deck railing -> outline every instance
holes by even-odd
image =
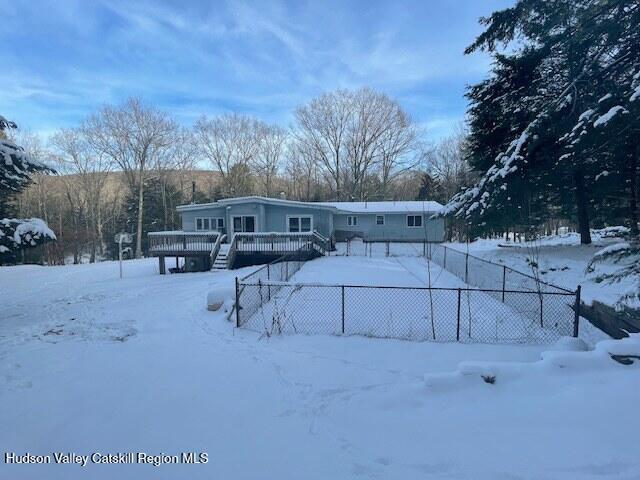
[[[310,252],[314,250],[321,254],[325,254],[329,249],[329,240],[315,232],[288,233],[276,232],[257,232],[255,233],[236,233],[234,236],[231,249],[239,252],[285,254],[293,252],[306,251]]]
[[[222,234],[217,237],[217,238],[212,248],[210,254],[210,258],[211,264],[212,266],[219,252],[221,244],[226,240],[226,234]]]
[[[194,232],[172,231],[163,231],[159,232],[151,232],[148,234],[149,240],[149,253],[153,255],[169,254],[204,253],[211,253],[218,242],[221,236],[219,232]]]

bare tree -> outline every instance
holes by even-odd
[[[408,171],[415,168],[420,165],[422,159],[419,147],[420,143],[419,139],[424,136],[412,123],[405,113],[400,109],[394,117],[394,125],[385,132],[381,137],[379,144],[379,163],[381,186],[380,196],[388,199],[391,182]]]
[[[93,151],[83,133],[80,129],[62,129],[51,138],[51,143],[58,155],[60,166],[60,171],[66,175],[62,178],[67,188],[67,197],[77,205],[82,205],[86,208],[85,223],[88,239],[91,245],[90,262],[95,262],[97,253],[104,254],[106,247],[102,230],[104,222],[104,191],[109,172],[113,165],[111,159],[102,153]]]
[[[246,177],[249,165],[257,159],[260,143],[260,132],[265,125],[254,118],[233,113],[223,115],[209,119],[205,116],[199,119],[195,126],[195,131],[201,152],[218,172],[222,179],[223,194],[227,196],[251,193],[246,190],[251,188]]]
[[[287,131],[280,127],[273,125],[263,125],[258,132],[259,141],[257,153],[252,163],[254,169],[261,187],[261,193],[268,197],[273,195],[274,180],[277,174],[285,153],[288,136]]]
[[[444,202],[448,201],[464,187],[469,184],[471,173],[470,168],[465,156],[466,142],[466,131],[463,126],[459,126],[451,135],[442,139],[433,149],[426,153],[428,166],[437,182]]]
[[[313,153],[305,143],[294,142],[289,145],[288,154],[288,158],[285,170],[289,182],[289,196],[294,199],[306,201],[316,200],[319,196],[321,188],[320,183],[319,165]]]
[[[90,117],[83,127],[89,142],[96,151],[106,156],[118,165],[125,174],[131,192],[137,194],[136,258],[140,258],[142,254],[142,245],[144,205],[144,181],[148,166],[172,144],[172,136],[176,128],[174,123],[166,113],[144,104],[139,99],[131,98],[119,107],[106,106],[97,114]]]
[[[340,199],[344,198],[341,181],[346,162],[347,150],[345,144],[352,112],[352,94],[345,90],[337,90],[337,91],[325,94],[313,100],[308,104],[297,108],[295,113],[296,123],[295,135],[298,142],[320,162],[326,170],[332,180],[332,188],[335,198]]]
[[[163,226],[165,230],[173,228],[177,221],[175,209],[178,199],[184,198],[188,193],[194,180],[193,174],[195,169],[198,150],[194,135],[191,130],[176,126],[171,136],[171,140],[166,149],[162,150],[154,160],[150,171],[157,179],[159,184],[163,215]]]
[[[304,150],[312,152],[332,181],[336,199],[364,199],[372,193],[386,195],[392,177],[409,168],[408,156],[415,150],[418,133],[407,114],[396,101],[384,94],[368,88],[362,88],[356,91],[340,90],[323,95],[296,110],[296,128],[295,133],[298,143],[304,146]]]

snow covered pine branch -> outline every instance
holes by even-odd
[[[8,128],[16,128],[16,124],[6,119],[0,115],[0,263],[11,263],[15,261],[17,252],[24,248],[30,248],[56,239],[55,234],[42,219],[34,218],[27,219],[11,218],[5,218],[14,212],[13,197],[27,187],[32,180],[31,176],[35,173],[56,173],[52,168],[32,158],[20,147],[11,141],[5,138],[4,130]]]

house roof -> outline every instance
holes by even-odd
[[[240,197],[221,199],[215,202],[202,204],[189,204],[176,207],[178,211],[188,211],[219,207],[224,207],[228,205],[251,202],[264,203],[276,205],[319,208],[326,209],[335,210],[335,207],[313,202],[305,202],[258,196],[247,196],[243,197]]]
[[[256,196],[247,196],[232,198],[222,199],[215,202],[203,204],[195,204],[181,205],[177,207],[177,211],[189,211],[226,206],[240,203],[253,202],[264,203],[277,205],[318,208],[332,210],[337,212],[352,213],[419,213],[423,212],[434,213],[440,211],[443,207],[440,203],[433,201],[380,201],[358,202],[306,202]]]
[[[433,201],[371,201],[369,202],[320,202],[321,204],[334,207],[339,210],[354,213],[417,213],[424,212],[435,213],[444,207],[440,203]]]

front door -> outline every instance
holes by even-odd
[[[250,233],[256,231],[256,220],[255,216],[233,216],[233,229],[234,233]]]

